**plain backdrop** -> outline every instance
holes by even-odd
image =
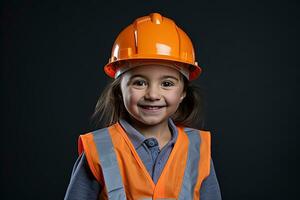
[[[299,166],[296,162],[299,158],[298,144],[299,110],[299,16],[299,4],[292,1],[240,1],[236,0],[220,1],[209,0],[203,1],[102,1],[98,0],[86,1],[43,1],[25,0],[23,1],[1,1],[1,8],[1,118],[1,199],[62,199],[67,187],[73,165],[77,157],[77,139],[79,135],[95,129],[90,121],[96,102],[108,79],[103,72],[103,67],[108,61],[114,40],[121,30],[131,23],[138,17],[157,12],[174,20],[191,38],[194,44],[197,60],[203,68],[203,74],[195,83],[204,89],[206,106],[205,128],[212,131],[212,155],[224,200],[271,199],[294,199],[293,195],[298,194]]]

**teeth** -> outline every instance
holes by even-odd
[[[145,108],[151,110],[153,110],[161,108],[162,107],[154,106],[142,106]]]

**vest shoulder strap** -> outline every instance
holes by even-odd
[[[79,136],[78,141],[78,151],[79,155],[83,153],[84,152],[90,169],[92,173],[98,182],[102,184],[103,182],[102,174],[100,166],[98,165],[99,161],[99,157],[98,155],[97,148],[94,142],[93,143],[94,137],[92,132],[89,133],[83,134]]]
[[[79,154],[83,151],[85,152],[89,166],[95,177],[106,190],[104,196],[109,199],[126,199],[126,196],[120,173],[120,171],[117,160],[113,144],[109,133],[108,128],[103,128],[80,136],[78,146]]]
[[[209,175],[210,171],[211,152],[211,135],[210,131],[199,130],[190,128],[185,128],[185,131],[188,135],[190,139],[194,138],[190,135],[194,134],[198,135],[198,137],[200,136],[200,159],[201,169],[202,175],[201,175],[203,179],[207,177]],[[199,144],[195,143],[194,140],[190,140],[191,142],[197,145],[199,145]]]
[[[204,131],[191,128],[184,128],[184,131],[187,135],[189,139],[188,158],[184,175],[183,183],[179,197],[179,199],[199,199],[200,194],[199,193],[201,185],[204,179],[209,176],[210,170],[210,161],[211,157],[210,144],[210,131]]]

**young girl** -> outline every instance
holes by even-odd
[[[80,200],[105,199],[119,200],[132,199],[144,200],[155,199],[176,199],[189,200],[193,199],[210,200],[217,200],[221,199],[219,187],[210,153],[210,133],[191,128],[191,124],[195,123],[199,119],[200,105],[201,98],[195,89],[190,86],[190,81],[196,79],[202,71],[195,60],[193,46],[188,36],[171,20],[155,12],[147,16],[139,18],[121,32],[114,43],[110,60],[104,68],[105,73],[114,80],[103,92],[97,104],[94,116],[106,124],[105,128],[79,136],[79,157],[74,166],[70,183],[66,193],[65,199],[76,199]]]

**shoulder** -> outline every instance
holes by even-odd
[[[90,147],[91,146],[106,146],[108,142],[114,138],[116,138],[115,136],[116,131],[115,130],[117,129],[116,124],[113,124],[113,125],[99,129],[84,133],[84,134],[79,135],[78,141],[78,145],[79,153],[82,152],[83,149],[86,149]]]
[[[105,133],[108,133],[109,129],[115,126],[115,124],[111,125],[111,126],[98,129],[90,131],[91,132],[86,132],[79,135],[79,138],[87,138],[96,137],[94,136],[98,137],[102,135],[105,135]]]
[[[189,127],[182,127],[189,140],[191,143],[196,145],[197,147],[200,144],[208,144],[206,145],[210,146],[211,140],[211,135],[210,131],[206,130],[201,130]]]
[[[183,127],[184,132],[188,135],[194,135],[192,134],[200,135],[198,134],[203,135],[209,135],[212,133],[208,130],[202,130],[189,127]]]
[[[100,134],[106,131],[107,131],[108,127],[106,127],[104,128],[98,129],[87,132],[80,134],[80,137],[84,136],[83,137],[87,136]]]
[[[98,138],[102,136],[105,131],[107,131],[107,128],[102,128],[100,129],[94,130],[89,132],[85,132],[85,133],[79,135],[78,140],[78,153],[80,154],[83,152],[88,152],[92,151],[90,149],[94,150],[95,148],[96,150],[96,144],[98,140]]]

